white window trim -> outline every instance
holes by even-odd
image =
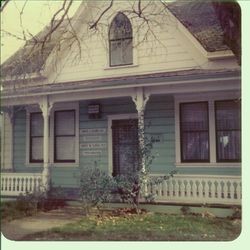
[[[185,94],[175,95],[175,144],[176,160],[175,165],[178,169],[178,167],[193,167],[197,168],[212,167],[222,167],[239,168],[242,164],[238,162],[227,163],[229,162],[216,162],[216,140],[215,117],[215,112],[214,105],[215,101],[221,101],[225,100],[236,99],[240,96],[232,92],[227,94],[223,93],[210,93],[212,94],[207,93],[193,94]],[[201,163],[203,162],[197,163],[198,162],[191,163],[181,162],[181,156],[180,133],[180,103],[187,103],[189,102],[208,102],[209,126],[209,142],[210,162],[206,163]]]
[[[55,103],[52,108],[50,113],[49,136],[49,144],[50,148],[49,157],[49,164],[53,166],[54,167],[79,167],[79,102],[71,102],[69,103]],[[76,135],[75,142],[75,162],[73,163],[64,162],[62,163],[55,163],[54,160],[54,112],[57,111],[62,111],[64,110],[75,110],[75,126],[76,132],[75,130]],[[26,115],[26,165],[29,167],[42,167],[44,163],[33,163],[29,161],[30,157],[30,143],[29,139],[30,129],[30,113],[37,112],[41,112],[41,111],[38,106],[36,107],[28,107]]]
[[[108,171],[110,176],[112,176],[113,168],[113,146],[112,129],[112,121],[115,120],[133,119],[137,119],[138,118],[138,114],[136,113],[133,113],[129,114],[125,114],[109,115],[107,116],[108,120],[108,167],[109,165]]]

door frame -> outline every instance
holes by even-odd
[[[112,121],[115,120],[121,120],[134,119],[138,119],[138,114],[136,113],[128,113],[130,114],[125,114],[109,115],[107,116],[108,120],[108,167],[108,173],[111,177],[112,176],[113,168],[113,146],[112,129]]]

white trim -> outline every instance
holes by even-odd
[[[30,115],[31,113],[40,112],[42,113],[38,106],[33,105],[31,106],[27,106],[26,109],[26,158],[25,163],[26,161],[26,166],[31,167],[42,167],[43,165],[43,163],[38,163],[30,162]]]
[[[241,176],[239,175],[215,175],[199,174],[175,174],[174,177],[179,177],[183,178],[181,177],[192,178],[215,178],[226,179],[230,179],[234,180],[235,179],[240,180],[241,178]],[[150,173],[150,176],[154,176],[156,177],[160,176],[164,176],[167,174],[165,173]]]
[[[241,167],[241,163],[236,162],[234,163],[226,163],[228,162],[222,163],[212,163],[214,162],[206,163],[184,163],[179,162],[175,163],[176,168],[202,168],[207,167],[226,168],[239,168]]]
[[[0,125],[1,129],[1,169],[4,169],[4,147],[5,135],[4,130],[5,132],[5,118],[4,111],[1,115],[0,113],[1,119],[1,127]]]
[[[136,113],[132,113],[128,114],[124,114],[110,115],[107,116],[108,120],[108,167],[109,165],[108,170],[110,176],[111,176],[113,171],[113,151],[112,134],[112,121],[115,120],[129,119],[133,119],[138,118],[138,114]]]
[[[56,103],[54,104],[52,109],[51,110],[50,118],[49,133],[49,143],[50,147],[49,158],[49,164],[54,166],[52,167],[79,167],[79,102],[74,102],[66,103],[68,102],[64,103]],[[76,133],[75,148],[76,152],[75,153],[75,163],[54,163],[54,112],[60,110],[75,110],[75,117]],[[30,113],[37,112],[42,112],[39,108],[38,106],[28,106],[26,110],[26,166],[31,167],[42,167],[44,163],[34,163],[29,161],[30,155],[29,157],[30,149],[29,134],[30,128]]]
[[[214,102],[217,101],[235,99],[239,98],[239,94],[232,92],[226,94],[218,92],[219,93],[200,93],[199,95],[195,94],[182,94],[174,96],[175,100],[175,143],[176,161],[175,165],[178,169],[178,167],[196,167],[200,168],[209,167],[219,167],[240,168],[242,163],[236,162],[217,162],[216,157],[216,140],[215,121],[215,117]],[[208,163],[197,162],[191,163],[187,163],[181,162],[181,157],[180,153],[181,149],[180,140],[180,123],[179,116],[180,118],[179,107],[180,103],[197,102],[203,102],[201,101],[208,102],[209,126],[209,145],[210,157]]]

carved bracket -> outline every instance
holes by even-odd
[[[137,88],[135,93],[132,97],[133,100],[136,106],[137,112],[140,113],[144,112],[147,102],[149,99],[150,95],[145,93],[144,92],[143,88]]]
[[[50,114],[50,112],[53,106],[53,104],[51,101],[50,103],[47,97],[44,97],[40,103],[39,104],[41,110],[44,117],[48,117]]]

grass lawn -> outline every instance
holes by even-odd
[[[84,217],[81,221],[47,231],[27,236],[22,240],[78,240],[101,241],[106,241],[110,240],[117,241],[230,241],[235,239],[239,236],[241,229],[241,223],[238,221],[227,219],[202,217],[197,215],[172,215],[147,213],[140,215],[112,216],[113,215],[97,216],[92,216]]]

